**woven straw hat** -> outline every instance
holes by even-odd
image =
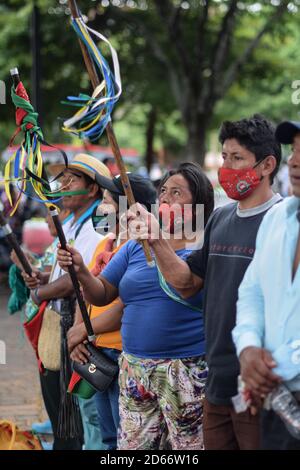
[[[111,174],[109,170],[106,165],[105,165],[100,161],[96,158],[87,154],[80,153],[76,155],[72,161],[68,165],[68,169],[75,169],[85,174],[94,180],[95,180],[97,174],[104,176],[111,179]],[[48,166],[49,173],[55,176],[66,169],[66,166],[63,164],[52,164]]]

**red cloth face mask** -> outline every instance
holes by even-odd
[[[241,200],[247,198],[255,189],[259,185],[261,181],[262,177],[260,178],[254,168],[261,162],[257,162],[257,164],[253,167],[242,169],[238,169],[236,170],[228,168],[220,168],[218,172],[218,176],[219,182],[229,198],[236,200]]]
[[[174,234],[178,228],[182,229],[183,225],[192,220],[193,214],[191,207],[184,207],[173,209],[175,208],[166,203],[162,203],[159,207],[159,218],[160,226],[163,231]]]

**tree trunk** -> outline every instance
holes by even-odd
[[[196,120],[192,120],[186,124],[188,131],[187,154],[187,160],[199,163],[203,168],[205,159],[206,149],[206,143],[205,141],[206,137],[207,125],[207,121],[205,117]]]
[[[154,150],[153,145],[155,133],[155,127],[157,119],[157,113],[155,107],[152,107],[148,115],[148,120],[146,132],[146,148],[145,161],[148,173],[150,172],[152,164],[153,164]]]

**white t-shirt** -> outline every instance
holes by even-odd
[[[103,236],[99,234],[94,230],[91,218],[90,218],[83,224],[77,237],[75,238],[78,229],[80,225],[80,219],[78,223],[73,224],[73,217],[63,225],[63,230],[68,244],[70,244],[76,248],[80,253],[82,257],[85,264],[88,265],[91,261],[97,246],[103,238]],[[56,264],[51,278],[51,282],[57,279],[62,276],[65,272],[61,270],[58,264]]]
[[[74,224],[74,216],[67,220],[62,226],[66,239],[67,243],[72,245],[79,251],[83,258],[84,263],[88,265],[91,261],[97,246],[103,237],[94,230],[91,218],[90,216],[83,224],[77,236],[76,234],[81,224],[84,213]],[[55,266],[49,282],[55,281],[65,273],[55,261]],[[52,303],[53,308],[58,312],[60,311],[61,301],[59,300],[53,300]]]

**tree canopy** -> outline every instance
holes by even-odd
[[[152,152],[162,146],[174,154],[181,151],[186,157],[203,163],[204,152],[209,146],[208,136],[219,127],[222,120],[242,118],[258,111],[277,121],[284,117],[297,118],[298,108],[291,103],[292,82],[298,79],[299,9],[300,1],[274,0],[256,2],[249,0],[172,0],[91,0],[77,2],[91,27],[100,31],[109,38],[118,51],[124,90],[113,117],[120,145],[136,146],[142,151]],[[41,100],[44,128],[49,136],[49,140],[62,141],[70,138],[61,132],[58,117],[70,115],[70,111],[60,104],[66,96],[88,91],[90,87],[75,34],[69,25],[67,0],[38,0],[34,1],[8,0],[0,9],[0,79],[5,80],[9,89],[9,69],[18,65],[25,85],[30,89],[30,74],[32,63],[30,48],[30,21],[33,5],[38,6],[40,14]],[[13,109],[8,95],[6,106],[0,105],[0,145],[5,147],[13,130]]]

